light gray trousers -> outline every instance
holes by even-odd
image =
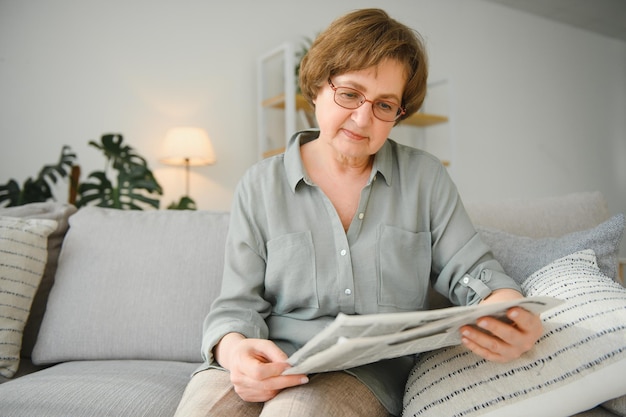
[[[251,403],[243,401],[236,393],[230,381],[228,372],[210,368],[193,376],[178,407],[175,417],[325,417],[389,417],[390,415],[368,388],[354,377],[343,372],[332,372],[312,375],[309,382],[304,385],[288,388],[282,391],[275,397],[265,403]]]

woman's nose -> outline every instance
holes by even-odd
[[[353,120],[360,126],[365,126],[370,124],[374,116],[373,113],[372,102],[368,100],[365,100],[362,105],[357,108],[353,110],[352,115]]]

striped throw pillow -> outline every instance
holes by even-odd
[[[626,394],[623,376],[626,371],[626,289],[600,272],[593,250],[585,250],[560,258],[531,275],[521,286],[526,296],[553,296],[567,301],[543,314],[544,333],[534,348],[517,360],[504,364],[486,361],[461,346],[443,349],[421,355],[408,380],[405,393],[403,416],[534,416],[568,416],[591,408],[607,400]]]
[[[8,217],[0,217],[0,375],[9,378],[13,376],[17,370],[19,365],[23,330],[28,318],[33,298],[42,278],[47,258],[47,238],[57,227],[57,222],[53,220],[35,219],[24,219]]]

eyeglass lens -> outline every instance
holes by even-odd
[[[402,107],[392,102],[381,100],[376,100],[372,101],[367,99],[361,91],[346,87],[335,87],[329,79],[329,83],[334,92],[334,101],[340,106],[349,109],[355,109],[363,105],[366,101],[372,103],[372,109],[375,117],[381,120],[391,122],[395,121],[404,113]]]

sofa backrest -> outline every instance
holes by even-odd
[[[225,245],[229,214],[221,212],[164,210],[132,211],[85,207],[69,218],[70,228],[66,235],[60,256],[54,285],[50,293],[46,312],[32,356],[34,364],[45,364],[73,360],[108,359],[145,359],[199,362],[203,321],[220,289]]]
[[[78,211],[71,205],[56,203],[37,203],[19,207],[0,209],[0,215],[17,217],[50,218],[59,221],[58,230],[49,237],[49,256],[44,278],[36,296],[24,338],[22,356],[30,357],[37,337],[59,261],[59,268],[34,359],[37,363],[50,363],[64,360],[87,359],[143,358],[200,361],[199,350],[203,319],[220,288],[224,249],[229,217],[228,213],[204,211],[123,211],[89,207]],[[607,203],[600,192],[590,192],[543,199],[467,203],[466,208],[476,225],[497,228],[510,233],[532,237],[557,236],[595,226],[608,218]],[[431,307],[449,305],[436,294],[431,297]],[[59,253],[70,215],[70,227],[60,259]]]
[[[560,196],[532,199],[514,199],[485,202],[466,200],[466,209],[475,225],[497,229],[513,234],[535,238],[552,237],[557,237],[596,226],[609,218],[609,213],[606,200],[602,194],[597,192],[581,192]]]

